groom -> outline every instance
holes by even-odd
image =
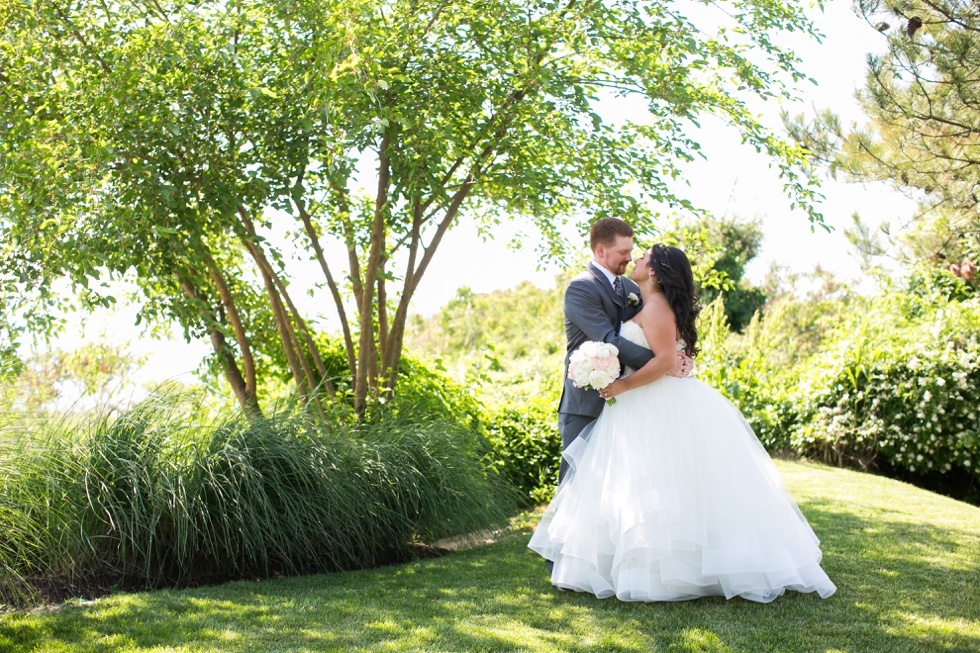
[[[567,376],[570,355],[585,341],[600,341],[615,345],[619,350],[620,364],[638,370],[653,357],[651,351],[619,336],[622,323],[634,317],[642,307],[639,287],[630,279],[622,276],[631,260],[633,229],[623,220],[616,218],[603,218],[594,223],[590,230],[590,245],[594,258],[586,270],[575,277],[567,287],[564,298],[564,314],[567,345],[564,388],[560,402],[558,425],[564,451],[584,428],[597,419],[605,403],[596,390],[577,388]],[[692,360],[684,356],[670,373],[674,376],[685,376],[690,372]],[[562,458],[559,471],[559,483],[568,469],[568,463]]]

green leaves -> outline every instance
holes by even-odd
[[[952,260],[977,251],[980,198],[975,191],[980,183],[980,156],[976,145],[980,129],[980,111],[976,108],[980,85],[976,72],[980,67],[980,16],[970,3],[951,1],[927,2],[889,1],[857,4],[856,10],[868,21],[867,39],[887,39],[887,52],[869,57],[866,84],[859,97],[869,123],[845,130],[831,111],[821,112],[810,125],[800,118],[788,121],[795,138],[806,148],[810,164],[863,181],[880,180],[914,196],[920,203],[920,212],[912,222],[916,225],[899,244],[913,258],[947,257]]]
[[[573,250],[565,224],[575,222],[582,232],[595,217],[614,215],[629,219],[641,235],[654,232],[659,209],[696,210],[696,202],[684,195],[680,165],[700,155],[695,128],[703,115],[717,115],[778,161],[793,201],[808,205],[814,194],[791,170],[797,153],[746,110],[748,98],[787,96],[798,75],[793,54],[772,44],[776,33],[812,32],[799,5],[771,0],[742,0],[717,8],[680,2],[556,2],[549,0],[464,1],[269,0],[65,3],[4,4],[5,41],[0,48],[0,70],[10,80],[0,88],[0,115],[10,116],[0,148],[0,227],[38,267],[27,279],[37,292],[66,276],[98,302],[99,280],[136,272],[141,293],[141,316],[177,322],[189,337],[229,335],[228,303],[246,305],[243,330],[222,352],[245,361],[247,341],[278,361],[280,344],[268,318],[295,271],[293,260],[318,259],[347,332],[372,331],[372,352],[349,351],[349,360],[399,360],[401,332],[413,294],[447,230],[465,219],[489,230],[503,220],[523,220],[549,257],[560,259]],[[608,116],[610,105],[631,99],[648,112],[633,123]],[[274,261],[279,283],[272,291],[261,274],[264,259]],[[328,261],[320,243],[345,247],[347,257]],[[236,278],[231,294],[223,294],[214,276]],[[17,269],[15,252],[4,250],[2,265]],[[292,326],[328,311],[306,317],[288,310]]]

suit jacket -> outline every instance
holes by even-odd
[[[636,307],[625,306],[601,270],[590,264],[586,270],[574,278],[566,289],[564,299],[564,312],[567,347],[565,359],[565,380],[558,413],[598,417],[605,403],[596,390],[577,388],[567,376],[570,355],[585,341],[600,341],[615,345],[619,350],[619,362],[634,369],[639,369],[654,357],[651,351],[619,336],[621,324],[636,315],[642,306],[640,302]],[[633,293],[640,298],[639,286],[626,277],[621,277],[626,297]]]

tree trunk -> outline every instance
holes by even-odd
[[[244,412],[250,419],[263,417],[253,386],[250,392],[249,386],[242,374],[222,331],[217,327],[219,323],[216,316],[205,306],[210,305],[190,280],[181,280],[181,287],[187,297],[199,303],[201,316],[206,325],[213,348],[227,380]]]
[[[385,386],[389,393],[393,393],[397,382],[397,375],[401,354],[403,335],[411,293],[406,301],[406,290],[414,287],[415,270],[418,251],[421,244],[421,229],[423,214],[421,199],[417,197],[412,201],[413,213],[413,220],[408,261],[406,265],[406,275],[404,280],[402,296],[397,307],[387,342],[383,351],[382,367],[386,376]]]
[[[240,238],[259,268],[264,282],[278,333],[289,365],[300,396],[309,401],[311,391],[315,388],[315,383],[295,336],[288,316],[277,289],[274,281],[263,263],[264,256],[259,249],[251,240],[250,235],[254,234],[254,228],[249,228],[251,222],[243,207],[239,207],[238,212],[248,233],[239,233]]]
[[[206,248],[203,252],[212,279],[218,291],[232,327],[239,347],[242,353],[242,360],[245,370],[245,386],[244,391],[246,395],[254,398],[257,384],[255,365],[249,341],[240,317],[232,295],[222,274],[220,269]]]
[[[390,135],[386,132],[383,136],[379,152],[379,177],[370,251],[364,274],[359,305],[359,357],[354,389],[354,410],[360,417],[364,414],[369,385],[376,387],[377,357],[377,350],[373,327],[374,289],[385,246],[385,216],[388,211],[388,187],[390,183],[390,161],[388,151],[390,144]]]
[[[319,373],[319,379],[312,373],[292,325],[287,316],[285,321],[293,346],[299,357],[299,361],[307,380],[308,386],[311,392],[322,384],[330,396],[334,396],[335,390],[333,385],[328,378],[325,366],[307,325],[293,303],[284,282],[277,274],[260,247],[246,237],[244,243],[255,261],[259,267],[264,279],[271,281],[280,307],[284,301],[305,342],[310,356],[313,360]],[[256,235],[253,223],[246,215],[242,215],[243,222],[246,230],[251,237]]]
[[[352,380],[356,374],[356,357],[348,319],[338,287],[330,271],[321,245],[309,215],[301,201],[293,200],[296,206],[308,237],[313,247],[318,261],[324,274],[339,315],[341,323],[349,370]]]

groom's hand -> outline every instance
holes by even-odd
[[[693,359],[684,352],[682,351],[677,353],[677,360],[674,366],[666,375],[681,378],[687,377],[692,371],[694,363]]]

